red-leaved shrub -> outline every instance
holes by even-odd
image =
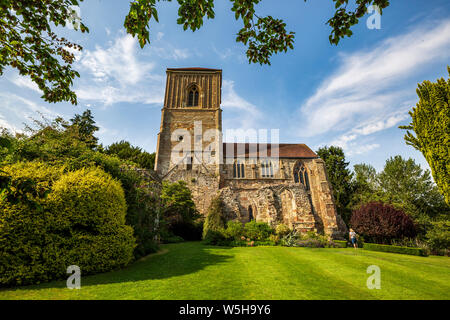
[[[357,233],[364,236],[365,240],[368,241],[385,244],[389,244],[394,239],[401,239],[407,237],[415,237],[416,233],[415,226],[411,218],[401,210],[399,210],[390,205],[376,202],[372,202],[361,206],[359,209],[353,211],[350,224]]]

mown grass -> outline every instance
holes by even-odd
[[[164,245],[162,253],[150,256],[122,270],[103,274],[82,277],[82,288],[78,290],[67,289],[65,281],[57,281],[39,285],[0,290],[0,299],[290,299],[450,299],[450,259],[446,257],[421,257],[351,249],[322,249],[275,247],[230,248],[206,246],[200,243],[190,242],[188,243]],[[378,265],[381,270],[381,289],[368,289],[366,283],[368,276],[366,270],[369,265]]]

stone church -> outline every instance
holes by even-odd
[[[205,215],[213,197],[220,196],[223,201],[227,219],[247,222],[253,219],[266,222],[273,226],[283,223],[303,233],[311,230],[328,235],[334,238],[343,236],[346,231],[346,227],[336,210],[324,163],[306,144],[295,144],[238,142],[228,143],[222,142],[222,119],[221,100],[222,70],[201,68],[168,68],[164,104],[162,111],[160,131],[158,135],[155,170],[162,180],[175,181],[183,180],[188,184],[199,212]]]

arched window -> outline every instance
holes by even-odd
[[[297,163],[294,168],[294,179],[295,183],[300,183],[304,185],[307,190],[311,189],[310,188],[308,173],[306,168],[303,163]]]
[[[187,106],[190,107],[195,107],[199,105],[199,91],[198,87],[194,85],[194,86],[191,87],[188,92],[188,97]]]
[[[244,162],[240,160],[236,160],[233,165],[233,177],[236,178],[245,178],[245,167]]]
[[[253,210],[252,206],[249,206],[248,209],[249,217],[249,221],[255,220],[254,219]]]
[[[261,162],[261,176],[264,177],[271,178],[274,176],[273,171],[273,167],[272,162],[268,160],[265,160]]]

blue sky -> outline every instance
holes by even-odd
[[[178,5],[174,2],[159,3],[159,23],[151,22],[151,45],[141,50],[136,40],[126,34],[122,26],[124,18],[128,11],[129,0],[88,0],[81,4],[81,17],[91,30],[87,35],[63,28],[59,33],[85,47],[74,66],[82,76],[73,85],[79,99],[78,107],[65,103],[49,104],[40,99],[39,90],[26,78],[20,77],[15,70],[8,69],[0,79],[0,125],[19,132],[31,118],[39,118],[38,111],[51,118],[59,115],[69,119],[75,113],[81,113],[87,108],[91,109],[101,129],[98,135],[104,145],[121,140],[127,140],[150,152],[155,151],[164,93],[165,71],[167,67],[207,67],[223,69],[222,107],[224,129],[250,128],[259,129],[280,129],[280,141],[286,143],[306,143],[314,150],[323,145],[338,145],[343,147],[352,165],[363,162],[372,164],[380,170],[387,158],[398,154],[413,158],[424,167],[429,168],[421,153],[406,145],[403,139],[404,132],[397,127],[409,123],[408,110],[417,103],[416,87],[419,82],[447,76],[446,66],[450,63],[450,2],[446,0],[421,1],[407,0],[392,1],[381,17],[381,29],[368,29],[364,17],[354,31],[354,35],[341,41],[338,46],[329,45],[328,38],[331,29],[325,23],[334,14],[331,0],[314,1],[286,0],[282,2],[265,0],[256,7],[259,15],[270,15],[284,19],[289,30],[296,32],[295,49],[272,57],[272,66],[248,65],[244,46],[235,42],[235,35],[241,27],[230,10],[231,1],[216,0],[216,19],[206,20],[199,32],[184,31],[176,22]]]

